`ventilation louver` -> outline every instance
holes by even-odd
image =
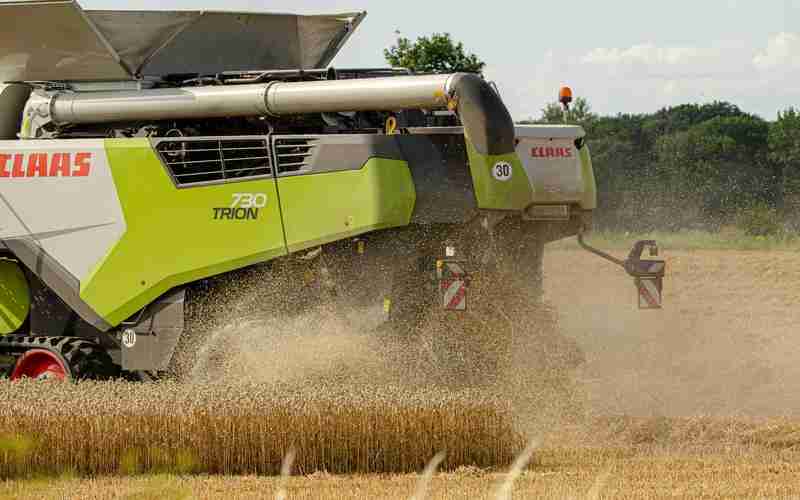
[[[277,169],[278,175],[309,171],[312,167],[313,156],[318,145],[319,139],[312,137],[297,137],[287,138],[284,137],[275,139],[275,150]]]
[[[220,139],[198,138],[166,138],[159,140],[156,149],[178,186],[184,186],[202,183],[241,180],[241,179],[271,175],[271,162],[266,138],[230,138]]]

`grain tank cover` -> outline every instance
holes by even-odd
[[[136,74],[152,76],[180,73],[212,74],[225,71],[238,71],[327,67],[362,18],[364,13],[303,16],[291,14],[227,12],[217,11],[87,11],[89,18],[117,52],[126,66]]]
[[[0,0],[0,17],[3,21],[3,27],[0,31],[0,81],[63,80],[76,80],[99,79],[111,80],[130,79],[130,74],[119,61],[114,51],[97,31],[77,4],[71,1],[18,1]]]
[[[77,81],[130,80],[140,76],[161,76],[180,73],[212,74],[224,71],[238,71],[327,67],[366,13],[304,16],[291,14],[211,11],[139,11],[83,10],[75,0],[0,0],[0,18],[8,21],[0,33],[0,81]]]

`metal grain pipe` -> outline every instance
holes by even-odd
[[[425,108],[441,108],[447,105],[448,84],[454,75],[426,75],[422,76],[401,76],[393,77],[305,82],[275,82],[270,84],[267,93],[267,108],[272,115],[283,115],[322,112],[357,111],[384,111]]]
[[[452,100],[463,124],[466,137],[478,153],[488,155],[512,154],[515,150],[513,121],[501,98],[490,84],[476,74],[456,73],[447,75],[428,75],[298,82],[272,82],[261,84],[195,87],[114,92],[66,92],[51,94],[35,90],[27,103],[20,138],[27,139],[40,137],[40,132],[50,123],[58,125],[122,122],[260,116],[279,116],[312,113],[359,111],[391,111],[407,109],[442,109]]]
[[[51,118],[57,124],[83,124],[140,120],[159,120],[273,115],[277,116],[308,113],[427,108],[441,108],[447,105],[448,83],[453,75],[431,75],[305,82],[273,82],[265,84],[195,87],[116,92],[66,93],[57,94],[50,103]]]
[[[145,121],[179,119],[249,116],[258,116],[267,114],[265,100],[267,85],[259,84],[243,85],[195,87],[168,89],[150,89],[137,91],[107,92],[65,93],[58,94],[52,99],[50,107],[52,120],[57,124],[84,124],[140,120]]]

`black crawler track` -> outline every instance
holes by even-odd
[[[71,375],[71,380],[97,379],[102,380],[119,376],[119,371],[104,348],[92,341],[76,337],[59,337],[10,335],[0,338],[0,354],[17,359],[27,351],[33,349],[41,349],[50,351],[61,357],[67,365]],[[5,368],[5,375],[10,376],[14,364]]]

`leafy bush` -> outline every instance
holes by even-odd
[[[760,204],[740,211],[737,220],[737,227],[750,236],[769,236],[778,234],[781,230],[781,220],[776,210],[766,205]]]

